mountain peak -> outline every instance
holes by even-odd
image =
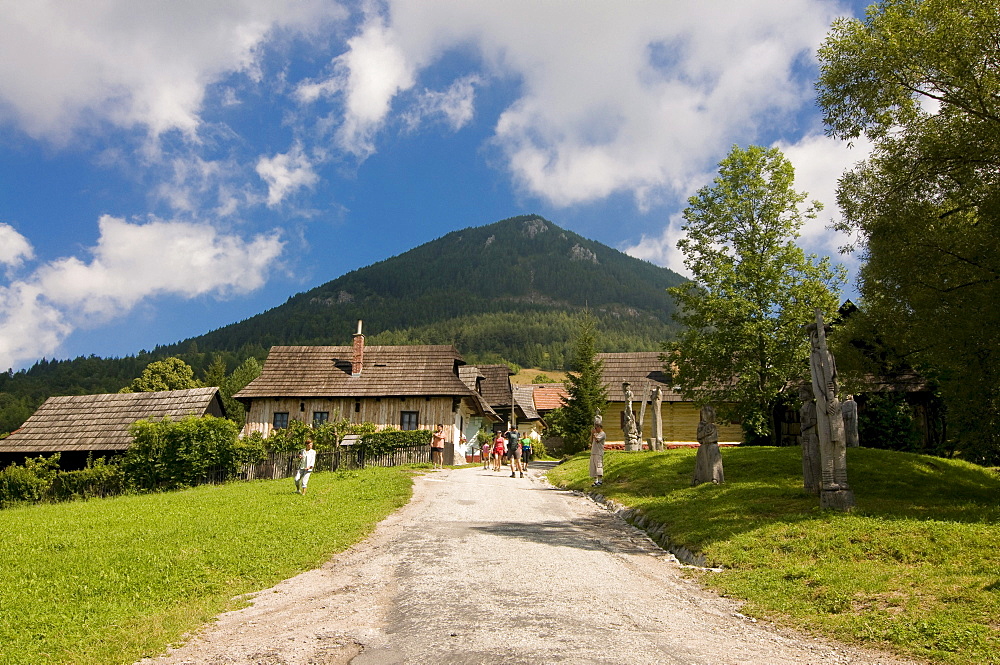
[[[349,273],[289,299],[285,304],[249,319],[195,338],[199,348],[236,350],[247,344],[347,344],[354,322],[363,318],[373,344],[452,343],[462,352],[477,357],[498,356],[521,364],[530,363],[522,349],[557,344],[565,348],[575,334],[574,314],[588,308],[607,332],[618,330],[632,341],[606,350],[656,349],[669,334],[674,304],[665,289],[683,281],[679,275],[562,228],[539,215],[521,215],[486,225],[458,230],[403,253]],[[491,332],[475,335],[471,330],[486,326]],[[176,345],[183,349],[191,340]]]

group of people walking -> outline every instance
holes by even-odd
[[[532,440],[528,433],[522,434],[514,427],[497,434],[494,440],[483,442],[481,453],[484,468],[499,471],[507,464],[510,468],[510,477],[523,477],[533,453]],[[306,437],[304,449],[299,452],[294,477],[296,491],[301,494],[306,494],[309,478],[316,462],[316,452],[313,447],[312,437]],[[431,451],[433,468],[443,468],[443,454],[446,441],[446,435],[443,424],[438,424],[432,434]]]
[[[500,471],[501,467],[509,464],[512,478],[519,475],[523,478],[533,451],[531,437],[526,433],[522,435],[515,427],[503,432],[499,432],[493,440],[484,442],[481,451],[483,468]]]

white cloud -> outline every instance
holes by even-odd
[[[454,81],[445,91],[424,90],[413,107],[403,114],[403,121],[409,129],[415,130],[426,120],[441,116],[452,131],[457,131],[473,120],[474,114],[475,87],[482,81],[478,75],[471,75]]]
[[[386,28],[381,16],[373,15],[364,25],[360,33],[347,41],[348,50],[334,59],[334,74],[326,79],[301,83],[297,90],[299,101],[312,102],[322,97],[339,94],[343,99],[343,121],[336,133],[337,144],[342,150],[364,159],[375,151],[374,136],[389,113],[393,97],[401,91],[410,89],[414,84],[414,68],[396,42],[396,32]]]
[[[807,192],[808,200],[818,200],[825,206],[815,219],[807,221],[801,232],[802,244],[809,250],[824,254],[836,253],[848,238],[830,230],[829,226],[840,218],[836,197],[836,188],[842,174],[870,156],[872,145],[863,138],[852,141],[853,145],[819,134],[810,134],[791,144],[779,140],[775,145],[791,162],[795,170],[795,190]]]
[[[659,236],[648,237],[644,234],[637,244],[623,248],[622,251],[636,258],[643,259],[655,264],[666,267],[690,279],[691,275],[684,265],[684,257],[677,246],[677,242],[683,235],[681,228],[684,222],[681,212],[672,215],[667,225]]]
[[[17,367],[23,362],[35,360],[54,351],[74,327],[66,321],[62,312],[41,300],[39,285],[33,283],[19,282],[7,287],[0,286],[0,365],[9,368]]]
[[[0,365],[13,367],[22,362],[55,352],[63,339],[78,327],[103,323],[128,312],[144,299],[164,295],[192,298],[205,295],[224,297],[250,292],[261,287],[283,248],[283,243],[276,233],[259,235],[248,241],[220,234],[210,226],[195,223],[157,220],[142,224],[134,224],[118,218],[104,216],[99,220],[100,237],[89,262],[70,256],[41,266],[28,278],[0,288]]]
[[[289,152],[276,155],[270,158],[261,157],[256,166],[256,172],[268,185],[268,193],[267,204],[271,207],[277,206],[289,195],[299,189],[306,187],[311,187],[317,183],[319,178],[313,169],[313,165],[304,153],[300,144],[296,144]]]
[[[0,0],[0,119],[12,121],[33,137],[66,142],[77,128],[104,121],[124,128],[143,127],[152,137],[173,129],[191,134],[198,128],[206,86],[235,71],[253,75],[262,44],[278,30],[315,31],[346,13],[333,1],[318,0],[290,3],[279,0],[224,0],[198,3],[151,0],[138,4],[129,0],[78,2]]]
[[[835,13],[833,4],[819,0],[704,2],[649,0],[624,3],[582,2],[573,5],[517,0],[501,3],[478,3],[455,0],[389,0],[385,16],[370,16],[360,33],[348,42],[349,50],[335,60],[336,76],[300,87],[300,97],[308,101],[336,92],[346,97],[338,138],[341,148],[363,158],[375,151],[374,135],[388,120],[395,98],[415,85],[419,72],[452,51],[477,54],[487,75],[520,82],[520,96],[504,110],[495,127],[495,140],[514,179],[528,192],[561,207],[590,202],[621,192],[632,193],[641,206],[665,192],[675,194],[688,186],[693,172],[701,172],[733,143],[754,140],[760,123],[790,119],[812,95],[811,84],[792,69],[798,59],[808,58],[824,36]],[[405,122],[419,116],[428,97],[417,95],[414,109],[401,111]]]
[[[33,258],[34,254],[32,246],[26,238],[19,233],[11,226],[4,223],[0,223],[0,265],[5,265],[11,267],[17,267],[25,260]]]

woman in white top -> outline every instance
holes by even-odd
[[[297,491],[304,495],[306,492],[309,476],[314,468],[316,456],[316,452],[313,448],[313,442],[311,438],[307,438],[305,442],[305,449],[300,452],[298,456],[299,460],[299,465],[294,477]]]

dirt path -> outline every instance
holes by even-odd
[[[897,664],[905,661],[790,634],[744,618],[732,602],[710,594],[682,575],[678,563],[640,532],[585,497],[550,487],[535,469],[523,479],[477,469],[436,472],[416,479],[413,501],[379,525],[372,537],[324,565],[257,594],[251,607],[224,615],[187,645],[142,665],[193,663],[283,665],[350,663],[354,665],[511,663],[748,664]]]

